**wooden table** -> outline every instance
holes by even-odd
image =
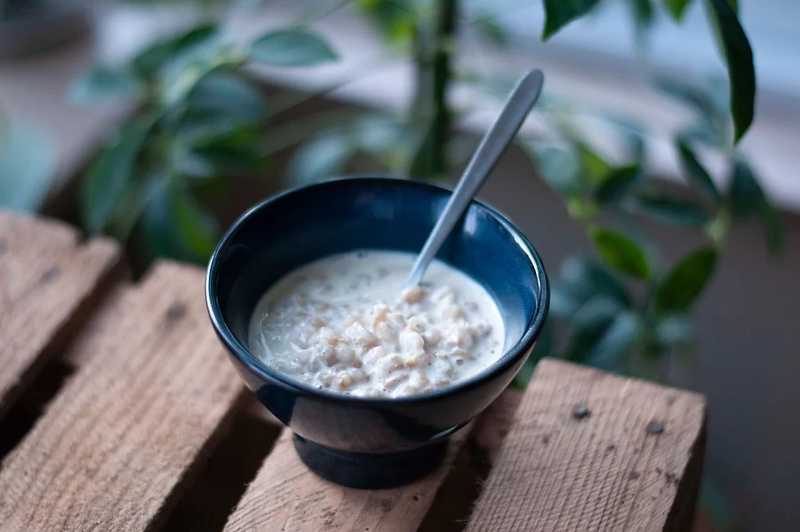
[[[298,461],[287,432],[254,404],[212,332],[203,303],[203,272],[195,267],[160,261],[137,283],[130,282],[117,246],[108,240],[80,241],[76,232],[64,224],[0,212],[0,531],[92,530],[359,531],[447,530],[492,531],[525,530],[689,530],[701,471],[705,429],[705,402],[701,396],[558,361],[542,360],[526,392],[506,392],[490,409],[453,439],[445,465],[429,476],[403,488],[368,491],[343,488],[320,480]]]

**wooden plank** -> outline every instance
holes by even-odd
[[[519,390],[508,388],[479,417],[476,421],[471,440],[485,455],[486,462],[490,464],[495,461],[504,441],[514,422],[518,408],[522,400],[523,394]]]
[[[285,431],[229,519],[225,530],[229,532],[286,530],[310,531],[343,530],[398,531],[422,529],[439,531],[444,526],[457,525],[457,521],[467,516],[480,484],[486,476],[489,466],[509,429],[521,397],[521,393],[510,390],[505,392],[476,421],[473,428],[457,434],[444,465],[430,476],[405,487],[371,492],[340,487],[322,480],[309,471],[297,457],[292,445],[290,431]]]
[[[451,530],[463,530],[476,500],[505,437],[508,433],[514,420],[515,413],[522,399],[522,393],[514,389],[508,389],[477,418],[467,441],[462,447],[446,479],[438,491],[430,508],[419,528],[419,532],[441,532]]]
[[[90,351],[92,355],[77,357],[84,362],[31,432],[7,458],[0,470],[0,531],[38,530],[155,530],[224,431],[243,388],[208,323],[203,301],[203,277],[200,269],[163,262],[153,269],[140,287],[124,295],[71,344],[70,352]]]
[[[542,360],[517,412],[516,421],[507,437],[474,510],[467,531],[549,530],[689,530],[704,442],[705,402],[702,396],[632,379],[627,379],[560,361]]]
[[[211,455],[206,465],[184,493],[164,524],[163,531],[220,532],[269,453],[280,436],[283,426],[275,417],[263,415],[266,410],[253,393],[246,393],[236,409],[229,430]]]
[[[440,486],[471,429],[470,424],[453,437],[443,464],[431,474],[407,486],[382,490],[362,490],[343,487],[323,480],[308,469],[297,456],[291,440],[291,432],[286,429],[270,453],[225,526],[225,532],[242,532],[283,530],[317,532],[333,530],[384,531],[397,531],[416,530],[426,514]]]
[[[0,211],[0,336],[3,340],[0,349],[0,417],[33,379],[49,355],[53,354],[55,345],[69,335],[74,327],[81,321],[119,262],[119,253],[116,245],[105,239],[94,240],[85,245],[79,245],[76,231],[59,222],[38,220],[27,216]]]

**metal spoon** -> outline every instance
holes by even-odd
[[[543,73],[535,68],[519,80],[497,119],[484,137],[470,161],[431,233],[417,258],[405,286],[410,287],[419,284],[427,268],[445,240],[495,166],[500,156],[510,143],[539,97],[544,79]]]

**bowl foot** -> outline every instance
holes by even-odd
[[[435,469],[443,460],[447,446],[446,439],[415,449],[393,453],[364,453],[340,451],[314,443],[295,434],[293,438],[295,448],[302,461],[314,472],[325,479],[351,488],[370,489],[391,488],[409,483]]]

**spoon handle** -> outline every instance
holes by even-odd
[[[420,282],[428,266],[456,223],[461,217],[470,202],[495,166],[498,160],[517,132],[540,95],[544,77],[540,70],[534,69],[522,77],[515,87],[501,112],[473,155],[461,178],[416,260],[405,286],[415,286]]]

